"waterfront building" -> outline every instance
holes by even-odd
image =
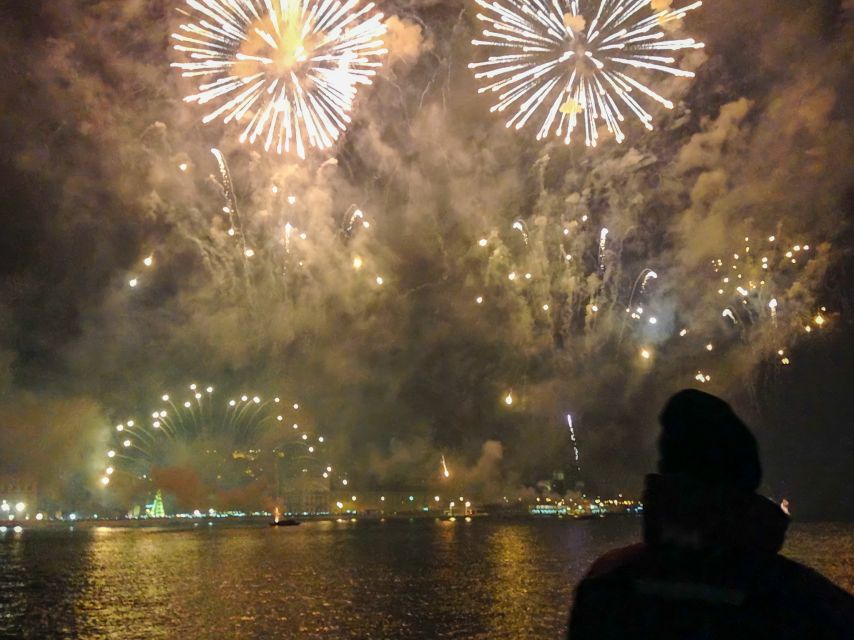
[[[27,519],[35,516],[38,510],[38,484],[34,479],[19,475],[5,475],[0,477],[0,519]]]

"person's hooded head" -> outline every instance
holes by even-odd
[[[660,459],[658,465],[659,473],[684,475],[708,485],[720,485],[746,492],[755,492],[760,485],[762,474],[757,442],[750,430],[726,402],[710,394],[694,389],[687,389],[677,393],[667,402],[659,418],[662,430],[659,442]]]
[[[776,553],[782,546],[788,519],[778,506],[756,493],[762,476],[757,443],[752,433],[726,402],[707,393],[689,389],[675,394],[666,404],[659,418],[662,428],[659,444],[658,473],[647,477],[644,495],[644,535],[647,542],[653,544],[667,543],[685,547],[728,547],[755,552]]]

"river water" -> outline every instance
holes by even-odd
[[[640,521],[633,518],[575,521],[543,520],[501,521],[486,518],[467,523],[428,520],[348,523],[316,522],[288,528],[202,524],[179,529],[117,528],[8,532],[0,537],[0,638],[204,638],[407,639],[411,638],[556,639],[563,636],[573,587],[593,559],[607,549],[636,540]],[[810,524],[794,526],[785,553],[822,571],[850,591],[854,588],[854,525]]]

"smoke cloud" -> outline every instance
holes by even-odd
[[[844,263],[852,180],[851,75],[851,4],[754,2],[749,13],[735,0],[708,3],[681,26],[708,46],[684,61],[698,76],[657,85],[677,106],[657,112],[655,132],[627,123],[628,140],[619,146],[606,136],[598,148],[534,141],[534,132],[507,130],[465,66],[479,54],[470,44],[478,28],[474,7],[442,2],[384,4],[389,59],[372,86],[360,88],[351,125],[335,149],[300,161],[239,143],[234,126],[202,125],[199,107],[181,101],[192,87],[168,67],[175,57],[167,38],[179,20],[173,1],[131,2],[31,2],[4,11],[0,42],[8,77],[0,89],[5,201],[0,249],[0,430],[4,470],[35,473],[52,494],[94,486],[112,423],[132,415],[145,416],[162,392],[193,381],[292,397],[311,410],[356,486],[431,486],[443,454],[472,490],[490,499],[573,466],[565,415],[574,415],[584,481],[603,490],[631,489],[654,463],[655,413],[668,394],[695,385],[730,398],[756,422],[762,441],[773,442],[776,434],[762,422],[765,384],[799,384],[814,373],[797,367],[796,347],[845,328],[845,295],[828,287]],[[230,170],[241,227],[252,259],[229,233],[228,198],[211,148],[221,149]],[[204,488],[183,467],[160,471],[161,483],[184,487],[186,506],[203,499]],[[739,272],[748,296],[735,293]]]

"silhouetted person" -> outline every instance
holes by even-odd
[[[669,400],[660,417],[661,426],[659,472],[646,477],[644,498],[643,543],[609,552],[596,561],[578,588],[570,620],[569,639],[692,640],[796,638],[807,640],[854,638],[854,598],[816,572],[779,555],[789,519],[779,506],[756,493],[762,476],[757,444],[749,429],[723,400],[696,390],[684,390]]]

